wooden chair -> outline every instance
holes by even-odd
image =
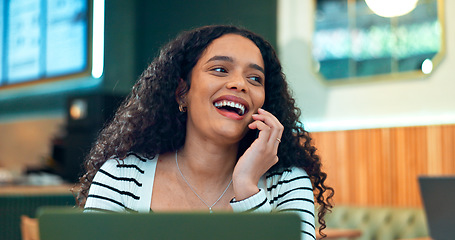
[[[31,218],[25,215],[22,215],[21,218],[21,226],[22,240],[39,240],[39,233],[38,220],[33,218]]]

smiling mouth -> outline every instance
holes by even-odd
[[[214,106],[222,111],[233,112],[239,115],[239,116],[243,116],[248,110],[246,106],[240,103],[227,100],[222,100],[214,103]]]

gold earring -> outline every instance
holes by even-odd
[[[184,105],[179,105],[179,109],[181,113],[182,111],[182,113],[187,111],[187,107],[183,106]]]

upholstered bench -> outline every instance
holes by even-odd
[[[335,206],[332,212],[326,216],[327,228],[344,229],[357,229],[362,231],[362,236],[356,239],[375,240],[384,240],[401,239],[427,237],[428,235],[428,231],[425,214],[423,209],[419,208],[382,207],[340,206]]]

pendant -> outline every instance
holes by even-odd
[[[210,214],[214,212],[211,210],[213,209],[209,208],[210,212],[209,211]]]

